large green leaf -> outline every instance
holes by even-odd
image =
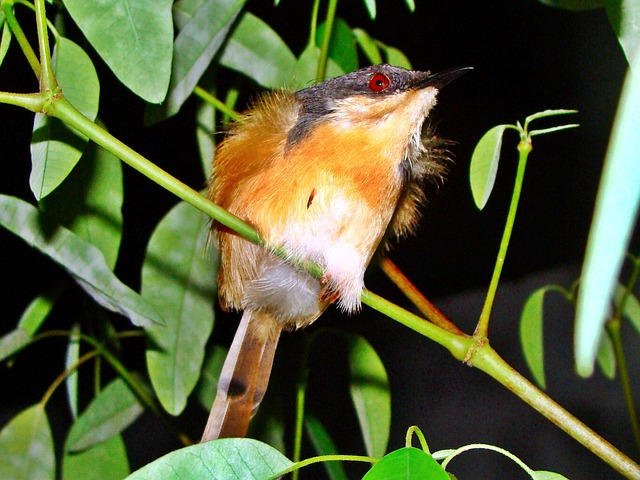
[[[202,2],[198,1],[181,2],[180,9],[183,22],[188,19],[179,33],[174,43],[173,63],[168,95],[161,106],[154,107],[147,109],[147,120],[158,121],[173,115],[178,112],[183,103],[190,95],[224,41],[230,29],[240,12],[246,0],[206,0]],[[189,11],[190,7],[196,10]]]
[[[43,114],[35,114],[31,146],[32,166],[30,181],[31,189],[37,199],[41,199],[53,191],[68,175],[81,157],[87,142],[87,138],[59,120]],[[89,57],[77,44],[63,37],[59,37],[54,50],[53,60],[56,77],[66,98],[82,113],[91,120],[95,119],[98,111],[100,87],[96,71]]]
[[[156,228],[150,240],[143,266],[141,294],[161,309],[167,321],[164,325],[156,325],[147,329],[151,339],[146,355],[149,374],[154,388],[161,403],[168,412],[177,415],[185,408],[187,398],[197,383],[205,353],[205,346],[213,327],[213,304],[215,297],[215,263],[205,254],[209,229],[209,222],[206,216],[188,204],[180,202],[166,215]]]
[[[218,63],[246,75],[265,88],[273,89],[286,86],[296,62],[296,58],[287,45],[269,25],[247,11],[241,18],[227,42]]]
[[[65,7],[91,44],[122,83],[143,99],[152,103],[159,103],[165,98],[171,73],[173,34],[173,23],[171,11],[172,0],[68,0],[64,0]]]
[[[71,428],[66,444],[68,452],[76,452],[84,450],[109,439],[118,434],[135,421],[143,411],[143,408],[134,394],[121,378],[116,378],[95,397],[84,412],[80,415]]]
[[[55,455],[52,434],[43,404],[37,404],[23,411],[13,418],[0,432],[0,478],[15,480],[53,480],[55,476]]]
[[[368,471],[362,480],[422,480],[426,479],[433,480],[450,480],[450,478],[444,469],[427,453],[414,447],[405,447],[390,453],[384,457]]]
[[[103,254],[95,247],[64,228],[54,224],[33,206],[23,200],[10,196],[0,195],[0,224],[65,268],[85,291],[98,303],[108,309],[128,317],[134,325],[141,326],[164,323],[157,311],[142,297],[118,280],[108,267]]]
[[[484,208],[493,189],[499,163],[503,134],[508,125],[498,125],[486,132],[475,147],[470,164],[470,183],[473,196],[476,205],[480,210]]]
[[[92,143],[87,148],[79,164],[56,190],[41,202],[41,207],[49,215],[81,238],[99,248],[104,255],[110,268],[115,268],[122,234],[123,175],[121,162],[109,152]]]
[[[575,353],[577,370],[580,375],[587,376],[592,373],[595,359],[617,279],[637,216],[640,199],[640,139],[636,129],[640,123],[640,75],[633,75],[629,73],[624,85],[614,125],[601,179],[582,273],[577,305],[575,337]],[[640,50],[636,55],[634,65],[640,63]]]
[[[111,438],[103,442],[81,452],[73,453],[66,451],[63,460],[62,480],[121,480],[130,473],[129,464],[125,445],[121,435],[116,435]]]
[[[371,64],[379,64],[383,62],[378,43],[364,30],[357,28],[353,28],[353,33],[358,44]]]
[[[320,49],[310,44],[302,53],[298,59],[293,73],[294,85],[291,86],[296,89],[307,87],[315,83],[318,63],[320,55]],[[327,63],[326,79],[336,77],[345,73],[330,57]]]
[[[374,457],[382,457],[386,451],[391,425],[391,402],[390,391],[387,374],[383,364],[375,350],[362,336],[353,335],[349,343],[349,364],[351,376],[350,391],[354,404],[363,436],[367,454]]]
[[[638,73],[637,66],[632,60],[637,57],[637,52],[640,45],[640,3],[636,0],[606,0],[604,2],[610,23],[622,47],[630,67]]]
[[[278,473],[290,467],[293,463],[275,449],[263,443],[250,439],[222,439],[195,445],[174,451],[156,460],[130,475],[126,480],[200,480],[208,478],[231,480],[262,480],[273,477]]]

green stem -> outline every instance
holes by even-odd
[[[316,83],[325,80],[327,67],[329,50],[335,16],[338,0],[329,0],[329,4],[327,8],[327,14],[325,22],[325,27],[322,45],[319,58],[316,76]],[[315,36],[313,40],[315,44]]]
[[[485,301],[474,336],[482,339],[488,337],[489,324],[492,310],[501,274],[507,253],[519,203],[528,156],[532,148],[530,141],[522,139],[518,146],[519,159],[515,182],[508,214],[494,269]]]
[[[19,23],[16,18],[13,10],[14,2],[9,0],[2,0],[2,7],[6,21],[34,73],[36,77],[40,77],[40,64],[38,57],[28,41]]]
[[[227,106],[226,104],[204,89],[202,87],[196,86],[194,90],[194,93],[203,100],[222,112],[223,114],[227,115],[231,118],[236,121],[240,119],[241,115],[236,112],[232,109]]]
[[[269,479],[279,478],[289,473],[294,472],[302,468],[315,463],[330,461],[353,461],[364,462],[373,464],[377,463],[379,459],[371,457],[355,455],[326,455],[322,456],[312,457],[296,463],[290,467],[278,473]]]
[[[627,407],[629,418],[632,428],[633,436],[638,450],[640,453],[640,424],[638,420],[638,414],[634,399],[633,390],[630,382],[629,373],[623,346],[621,332],[621,321],[619,317],[606,323],[606,329],[612,343],[618,369],[620,382]]]
[[[473,355],[473,366],[488,374],[517,395],[520,398],[603,460],[620,473],[628,478],[640,478],[640,466],[560,406],[505,362],[487,343]]]
[[[46,404],[57,388],[67,377],[74,372],[84,363],[100,354],[100,350],[98,349],[86,353],[82,356],[72,365],[59,375],[50,386],[45,393],[42,398],[40,402],[41,404],[46,405]]]
[[[56,90],[58,86],[55,77],[52,65],[51,58],[47,25],[46,10],[44,0],[36,0],[35,4],[36,22],[40,55],[40,72],[39,79],[41,92],[52,91]]]
[[[309,354],[311,347],[311,342],[308,336],[304,335],[304,348],[301,365],[301,369],[296,387],[296,410],[294,439],[293,462],[301,462],[301,457],[302,441],[304,421],[305,411],[305,403],[308,380],[308,364]],[[299,476],[299,470],[292,471],[292,480],[297,480]]]
[[[62,120],[89,138],[162,187],[236,232],[250,241],[259,245],[264,245],[264,241],[251,226],[212,202],[193,189],[169,174],[89,120],[84,116],[64,98],[60,98],[51,107],[50,114]]]

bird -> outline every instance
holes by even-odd
[[[445,142],[436,135],[427,120],[441,88],[468,71],[471,67],[453,68],[435,74],[384,64],[369,66],[296,91],[276,90],[260,96],[231,128],[216,149],[207,190],[209,199],[253,226],[271,249],[256,245],[214,221],[211,231],[219,252],[218,295],[222,309],[244,311],[219,377],[217,392],[201,441],[230,437],[244,437],[266,391],[280,332],[302,328],[314,322],[332,303],[345,313],[359,312],[365,272],[373,256],[392,240],[413,233],[419,220],[419,206],[424,203],[423,182],[442,178],[448,153]],[[318,264],[324,273],[319,278],[293,265],[292,259]],[[275,246],[287,252],[285,259],[273,253]]]

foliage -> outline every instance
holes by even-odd
[[[35,203],[0,194],[0,224],[59,265],[73,281],[54,286],[34,298],[11,332],[0,338],[0,360],[10,359],[35,342],[61,336],[68,338],[66,368],[44,393],[41,401],[18,413],[0,432],[0,478],[56,478],[56,451],[45,406],[60,385],[65,384],[73,423],[68,429],[60,469],[63,478],[201,478],[214,472],[226,478],[268,478],[324,460],[329,478],[346,479],[345,469],[331,461],[362,461],[374,464],[364,478],[452,478],[446,468],[451,459],[473,447],[497,451],[516,461],[532,478],[564,478],[555,473],[534,471],[503,449],[480,444],[430,454],[421,431],[411,428],[404,447],[387,453],[391,419],[391,401],[388,377],[381,359],[366,338],[352,334],[337,334],[346,352],[353,403],[367,457],[338,455],[330,431],[312,414],[305,415],[308,359],[318,342],[335,342],[336,334],[320,330],[308,343],[300,367],[293,462],[273,446],[286,446],[282,416],[270,411],[269,445],[252,439],[232,439],[192,445],[181,431],[177,435],[186,445],[131,474],[122,433],[146,408],[177,428],[173,417],[181,414],[193,396],[209,404],[224,354],[210,340],[214,322],[216,251],[208,246],[209,216],[256,243],[263,243],[255,231],[111,136],[99,120],[101,82],[93,63],[104,62],[121,84],[147,103],[144,119],[150,124],[171,118],[196,94],[198,139],[205,175],[215,147],[211,132],[232,117],[242,78],[264,88],[296,88],[358,68],[362,57],[371,63],[387,62],[411,68],[404,53],[335,16],[337,0],[329,0],[325,22],[318,22],[320,1],[314,1],[307,44],[290,46],[266,22],[247,10],[244,0],[207,0],[87,2],[64,0],[45,7],[44,1],[1,0],[0,67],[10,48],[20,49],[41,85],[37,93],[0,92],[0,102],[35,112],[31,145],[32,166],[29,182]],[[558,109],[528,116],[523,124],[494,126],[480,141],[471,162],[471,188],[479,209],[488,202],[497,174],[503,135],[507,129],[519,131],[519,171],[499,256],[476,334],[468,337],[433,308],[423,312],[432,324],[365,290],[362,302],[447,348],[453,356],[486,372],[549,418],[565,417],[564,429],[621,472],[638,473],[638,467],[513,371],[487,343],[491,309],[515,216],[527,158],[535,135],[554,132],[568,126],[529,130],[530,122],[572,111]],[[597,239],[603,227],[617,243],[592,248],[591,257],[609,266],[608,287],[594,286],[616,294],[616,320],[626,315],[638,326],[638,302],[631,292],[638,276],[615,288],[619,264],[604,255],[622,256],[640,203],[637,176],[638,160],[621,146],[635,146],[629,125],[637,125],[638,79],[626,86],[602,188],[602,216],[609,218],[606,206],[621,184],[633,189],[634,201],[614,225],[594,226]],[[114,273],[123,232],[123,185],[121,165],[117,157],[183,200],[163,216],[149,239],[141,271],[140,293],[121,282]],[[542,332],[543,298],[551,287],[536,292],[526,307],[523,324],[525,351],[539,383],[544,387]],[[636,58],[638,8],[623,0],[603,2],[628,58]],[[76,284],[91,300],[67,330],[46,329],[49,316],[62,296],[76,293]],[[585,343],[598,343],[609,295],[583,294],[601,307],[582,307],[578,296],[579,330],[587,330]],[[144,336],[147,372],[131,372],[122,351],[128,340]],[[39,50],[37,54],[14,11],[34,11]],[[299,459],[304,427],[320,458]],[[93,379],[94,391],[91,400],[80,398],[78,376]],[[601,6],[599,2],[542,2],[574,10]],[[376,0],[364,0],[363,7],[372,20],[377,16]],[[586,346],[579,367],[587,372],[593,355]],[[63,25],[73,23],[79,38],[69,39]],[[113,381],[101,377],[102,361],[108,364]],[[413,433],[419,437],[422,449],[411,447]],[[586,308],[596,317],[584,319],[579,309]],[[416,7],[412,0],[404,0],[410,12]],[[585,275],[584,284],[590,286],[593,276]],[[132,324],[122,329],[122,316]],[[239,80],[231,86],[221,78]],[[598,358],[611,371],[611,354],[608,363]],[[98,317],[100,328],[89,320]]]

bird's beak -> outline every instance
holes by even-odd
[[[441,89],[454,80],[473,69],[473,67],[457,67],[455,68],[451,68],[435,74],[428,74],[424,77],[418,80],[416,87],[420,89],[428,87],[434,87],[438,89]]]

